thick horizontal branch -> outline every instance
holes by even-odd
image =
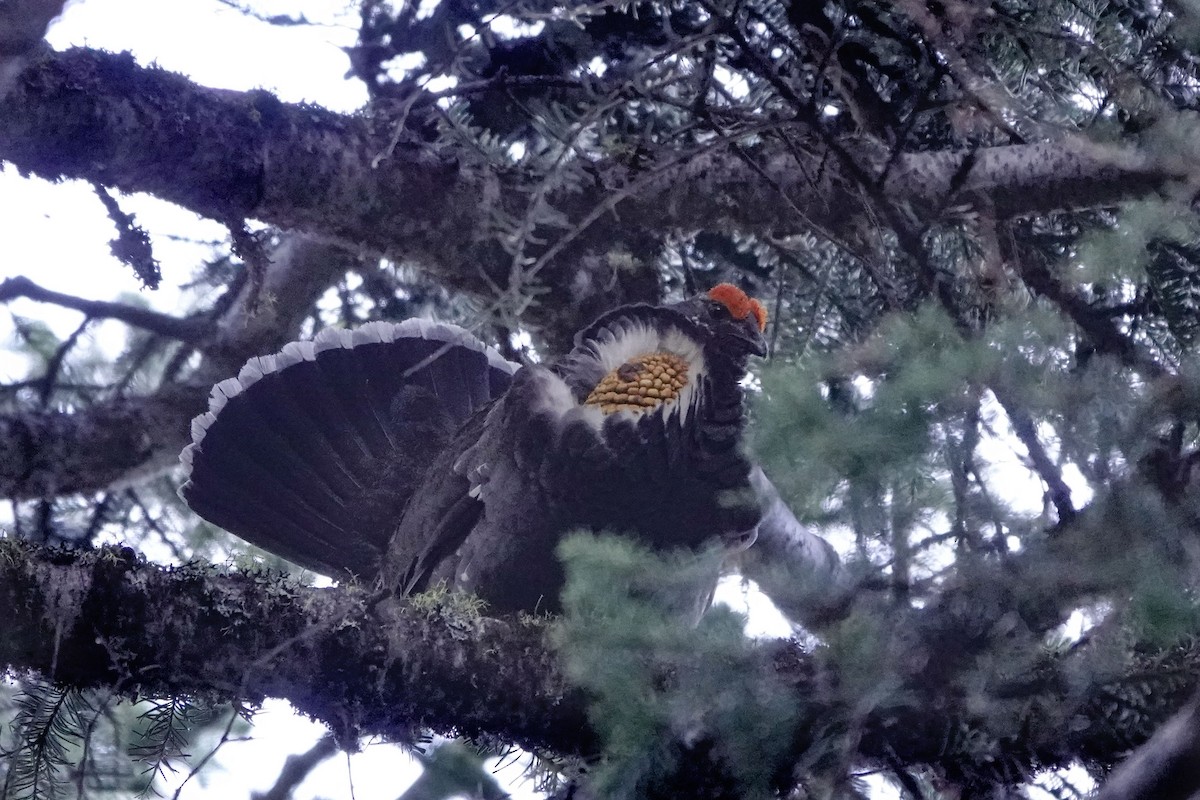
[[[204,88],[163,69],[139,67],[132,57],[79,49],[45,56],[27,68],[8,97],[0,103],[0,157],[22,170],[50,179],[79,178],[129,192],[147,192],[224,223],[251,218],[378,252],[396,253],[425,264],[456,264],[465,277],[473,274],[470,237],[462,234],[478,228],[481,213],[486,177],[462,173],[453,160],[399,148],[376,164],[376,159],[389,147],[391,128],[363,117],[338,115],[314,106],[284,104],[262,90],[243,93]]]
[[[12,540],[0,540],[0,610],[7,634],[0,639],[0,667],[36,671],[68,686],[113,688],[127,695],[158,696],[193,694],[251,701],[278,696],[331,726],[342,737],[373,734],[405,738],[416,727],[499,739],[558,752],[590,752],[597,745],[586,722],[585,699],[564,679],[544,621],[490,619],[457,609],[454,603],[420,609],[388,601],[377,604],[358,588],[315,589],[296,585],[276,574],[237,573],[199,565],[170,569],[146,564],[127,548],[74,551],[48,550]],[[1097,761],[1112,763],[1131,742],[1113,739],[1113,684],[1062,694],[1080,668],[1065,656],[1039,664],[1024,683],[1031,688],[1013,701],[995,700],[998,733],[985,712],[963,699],[953,681],[931,689],[914,682],[912,703],[863,713],[860,696],[840,697],[834,674],[792,642],[759,645],[759,669],[784,680],[806,722],[795,735],[796,757],[828,731],[862,723],[858,756],[867,761],[936,764],[958,775],[1018,776],[1037,768],[1064,765],[1084,751]],[[1146,718],[1166,719],[1181,700],[1163,695]],[[1176,655],[1175,669],[1194,669],[1200,647]],[[1004,702],[1020,710],[1022,725],[1012,726]],[[896,636],[903,638],[915,631],[899,618]],[[972,746],[983,737],[992,741],[985,749]],[[1178,692],[1191,692],[1194,676]]]
[[[583,715],[583,699],[568,687],[556,667],[543,623],[502,622],[444,608],[422,611],[401,608],[376,612],[367,593],[355,588],[317,589],[295,585],[276,574],[234,573],[203,565],[169,569],[143,563],[129,548],[106,548],[90,552],[44,550],[12,540],[0,540],[0,614],[5,620],[5,636],[0,638],[0,666],[34,670],[67,686],[114,688],[130,696],[205,695],[255,702],[269,696],[287,698],[300,711],[321,719],[344,738],[375,734],[407,739],[415,726],[470,735],[493,734],[529,747],[551,747],[563,753],[593,746]]]
[[[983,201],[1000,218],[1101,207],[1146,196],[1188,178],[1185,166],[1160,164],[1143,152],[1125,147],[1099,144],[1076,135],[1051,142],[972,149],[901,154],[884,187],[885,197],[898,204],[908,203],[925,213],[955,203]]]
[[[48,179],[79,178],[128,191],[145,191],[221,221],[253,218],[387,254],[423,266],[455,288],[484,291],[489,287],[480,270],[504,280],[512,260],[487,233],[496,210],[520,219],[524,193],[505,186],[503,176],[426,147],[391,146],[396,132],[386,120],[335,114],[313,106],[283,104],[267,92],[232,92],[204,88],[165,70],[139,67],[131,56],[74,50],[47,55],[27,68],[0,107],[0,158]],[[664,156],[652,168],[636,171],[619,160],[592,165],[605,184],[549,197],[572,231],[573,247],[560,248],[559,234],[549,235],[548,245],[564,263],[609,244],[701,228],[781,233],[817,227],[852,235],[861,221],[863,188],[848,178],[821,145],[785,154],[753,151],[754,164],[717,142],[694,152]],[[1108,204],[1153,192],[1179,176],[1134,151],[1067,139],[1052,143],[902,155],[890,164],[883,188],[870,193],[886,202],[933,214],[951,201],[979,198],[1002,216]],[[866,173],[881,171],[888,155],[862,156]],[[553,287],[553,263],[541,275]]]

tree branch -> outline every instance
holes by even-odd
[[[1017,273],[1033,292],[1046,298],[1060,308],[1080,329],[1088,338],[1097,351],[1114,357],[1127,366],[1140,372],[1147,378],[1158,378],[1168,374],[1167,370],[1130,336],[1122,332],[1111,316],[1094,307],[1080,294],[1053,273],[1032,248],[1022,245],[1011,231],[1004,241]]]
[[[175,466],[180,449],[188,442],[190,419],[205,411],[210,385],[235,373],[249,357],[277,349],[295,337],[300,323],[317,298],[341,274],[359,262],[339,247],[322,244],[301,235],[289,235],[272,251],[258,292],[248,284],[220,318],[206,323],[205,338],[196,344],[206,356],[187,382],[165,385],[149,396],[111,398],[90,407],[67,410],[19,410],[0,415],[0,496],[19,499],[64,494],[89,493],[144,478]],[[35,288],[53,301],[68,300],[80,307],[91,302]],[[34,286],[19,277],[16,290]],[[5,282],[0,288],[13,290],[12,282]],[[162,327],[169,323],[157,318],[153,323]],[[118,304],[97,304],[97,309]]]
[[[72,411],[40,410],[15,411],[0,416],[0,496],[17,499],[94,492],[106,487],[123,485],[173,464],[186,441],[188,420],[205,410],[208,387],[181,385],[162,389],[150,397],[112,399],[89,408]]]
[[[827,541],[813,533],[798,520],[760,467],[755,464],[750,477],[751,483],[764,509],[755,544],[742,555],[740,562],[741,572],[757,584],[785,614],[807,627],[815,629],[842,617],[848,609],[853,587],[837,553]]]
[[[374,733],[405,741],[417,727],[466,735],[495,734],[526,747],[582,751],[594,746],[583,716],[582,698],[565,684],[547,644],[545,623],[497,621],[442,608],[421,612],[402,607],[376,611],[371,596],[357,588],[317,589],[296,585],[278,575],[228,572],[211,566],[160,567],[141,562],[129,548],[104,548],[91,552],[48,550],[13,540],[0,540],[0,610],[7,631],[0,644],[0,665],[37,671],[53,680],[76,687],[111,686],[127,696],[156,697],[196,694],[253,702],[269,697],[287,698],[299,710],[322,720],[345,739]]]
[[[0,158],[48,179],[84,178],[128,192],[145,191],[218,220],[255,218],[417,263],[454,288],[488,293],[487,275],[503,284],[511,259],[491,237],[464,237],[461,232],[488,230],[493,205],[517,218],[523,214],[521,191],[506,191],[503,176],[416,148],[397,148],[384,160],[391,134],[387,126],[309,106],[288,105],[263,92],[241,93],[204,88],[162,69],[138,67],[130,56],[75,50],[47,55],[29,67],[0,107]],[[606,252],[612,242],[684,229],[707,228],[778,234],[818,226],[831,231],[853,229],[862,207],[859,187],[818,144],[807,151],[772,152],[765,144],[753,170],[725,146],[671,157],[679,164],[618,202],[609,214],[593,214],[606,200],[601,186],[547,197],[572,225],[586,220],[586,231],[554,261],[575,266],[582,252]],[[944,208],[952,191],[958,200],[985,196],[999,216],[1110,204],[1149,193],[1182,176],[1135,151],[1102,147],[1077,138],[1058,142],[954,152],[908,153],[896,159],[878,195],[896,205],[931,211]],[[609,186],[629,185],[636,176],[628,165],[616,161],[593,165]],[[777,192],[763,191],[763,172],[791,202],[780,202]],[[881,152],[877,172],[889,156]]]
[[[254,703],[268,696],[286,698],[299,710],[325,722],[341,739],[374,734],[406,741],[417,728],[469,736],[491,736],[529,748],[562,753],[592,753],[597,743],[585,719],[585,698],[563,678],[545,620],[493,620],[456,609],[453,603],[422,610],[388,601],[380,604],[357,587],[322,589],[299,586],[274,574],[231,572],[208,566],[158,567],[139,560],[130,548],[107,547],[92,551],[46,549],[16,540],[0,540],[0,614],[7,632],[0,640],[0,667],[34,671],[71,687],[109,687],[130,698],[195,694]],[[862,724],[857,752],[870,763],[937,764],[957,775],[1012,776],[1026,770],[1067,764],[1082,751],[1099,762],[1114,762],[1128,743],[1110,735],[1120,708],[1110,698],[1123,677],[1063,696],[1061,684],[1081,669],[1071,653],[1040,661],[1029,675],[1010,676],[1034,688],[1021,699],[1023,725],[1012,727],[1001,713],[996,731],[953,681],[926,682],[914,675],[912,703],[864,711],[861,697],[841,698],[836,688],[837,667],[809,655],[792,641],[759,645],[757,668],[785,681],[806,724],[796,731],[794,757],[851,718]],[[1145,713],[1150,722],[1167,717],[1176,693],[1193,691],[1200,666],[1200,644],[1171,650],[1186,675],[1172,696],[1156,695]],[[901,639],[931,629],[901,618],[893,622]],[[967,729],[974,733],[959,748],[952,732]],[[1128,681],[1141,681],[1136,671],[1163,667],[1138,663]],[[992,742],[984,749],[970,745],[977,736]]]
[[[23,70],[31,53],[36,51],[51,21],[60,14],[65,4],[65,0],[12,0],[0,6],[0,99],[12,88],[17,76]]]
[[[195,342],[203,336],[211,326],[208,322],[196,318],[184,319],[146,309],[121,303],[89,300],[43,288],[25,276],[17,276],[0,281],[0,303],[21,297],[40,302],[50,303],[81,312],[91,318],[115,319],[132,326],[160,335],[186,342]]]
[[[1040,478],[1047,486],[1049,498],[1055,508],[1059,524],[1069,523],[1076,514],[1072,501],[1070,488],[1066,484],[1059,467],[1050,457],[1038,437],[1035,423],[1031,416],[1015,402],[1006,390],[992,386],[991,389],[1007,415],[1014,433],[1025,447],[1032,465]]]
[[[325,734],[309,750],[301,754],[295,754],[288,757],[281,772],[276,781],[268,791],[252,793],[251,800],[290,800],[295,790],[309,775],[313,769],[337,752],[338,746],[336,738],[331,734]]]

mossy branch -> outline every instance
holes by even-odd
[[[36,671],[52,681],[77,688],[111,686],[130,698],[188,696],[255,704],[268,696],[286,698],[299,710],[325,722],[346,741],[365,733],[405,740],[414,729],[497,737],[529,747],[571,752],[592,747],[580,695],[568,687],[545,640],[546,624],[535,621],[502,621],[482,617],[449,603],[414,607],[374,602],[369,592],[355,586],[321,589],[303,586],[275,573],[236,572],[200,563],[170,569],[146,563],[127,548],[107,547],[92,551],[51,550],[12,540],[0,540],[0,613],[7,622],[0,646],[0,663],[11,669]]]

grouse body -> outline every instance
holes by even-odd
[[[477,593],[496,611],[555,610],[564,575],[554,553],[561,537],[577,529],[629,534],[656,548],[748,545],[761,513],[749,485],[750,466],[741,448],[745,414],[742,384],[749,356],[763,354],[763,307],[733,286],[722,284],[705,295],[665,306],[631,305],[609,312],[576,335],[573,350],[552,364],[518,367],[457,326],[414,320],[323,332],[310,342],[294,342],[275,355],[251,359],[237,376],[214,386],[209,411],[192,421],[193,441],[180,456],[189,474],[180,494],[199,515],[258,546],[320,573],[376,580],[399,595],[441,584]]]

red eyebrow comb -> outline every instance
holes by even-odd
[[[709,290],[708,297],[723,304],[735,319],[745,319],[748,315],[753,314],[760,332],[765,331],[768,315],[764,306],[757,300],[748,296],[744,291],[730,283],[721,283]]]

